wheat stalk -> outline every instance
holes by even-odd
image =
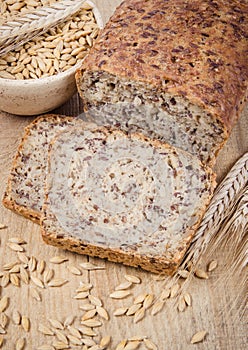
[[[12,21],[8,21],[0,26],[0,55],[4,55],[10,51],[17,48],[21,46],[35,37],[44,33],[70,17],[78,11],[86,0],[63,0],[63,1],[54,3],[49,6],[44,6],[39,8],[34,11],[26,12],[23,14],[16,16]]]
[[[240,199],[242,192],[248,181],[248,153],[245,153],[236,163],[231,170],[217,188],[206,212],[189,249],[186,257],[183,262],[184,268],[190,260],[196,261],[201,256],[208,246],[210,241],[216,234],[221,224],[226,217],[230,216],[231,212],[233,212],[235,207],[235,203]]]

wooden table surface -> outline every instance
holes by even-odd
[[[101,299],[104,307],[108,312],[110,320],[106,320],[98,315],[94,317],[102,322],[101,326],[94,328],[97,334],[93,339],[97,344],[104,335],[111,335],[111,343],[107,349],[114,350],[120,341],[135,336],[147,337],[155,344],[159,350],[216,349],[220,350],[245,349],[247,345],[247,329],[245,319],[235,308],[230,311],[230,305],[240,292],[238,284],[230,283],[231,287],[225,288],[225,282],[217,283],[221,272],[217,269],[213,272],[208,280],[195,279],[188,291],[192,297],[192,306],[187,308],[185,312],[180,312],[168,301],[157,315],[151,315],[151,308],[147,309],[143,319],[134,324],[134,316],[114,316],[113,312],[118,308],[131,306],[138,295],[142,293],[151,293],[157,298],[162,290],[166,288],[165,281],[159,281],[155,275],[136,269],[63,251],[45,244],[42,240],[39,226],[8,210],[0,204],[0,223],[5,224],[7,228],[0,230],[0,272],[6,273],[3,265],[17,261],[17,253],[9,248],[7,244],[10,237],[21,237],[28,243],[24,245],[27,256],[34,257],[39,261],[44,260],[46,264],[46,270],[50,268],[54,269],[56,278],[65,278],[69,282],[61,287],[51,287],[39,288],[31,281],[26,285],[22,280],[19,287],[11,283],[1,289],[1,298],[8,296],[8,304],[4,312],[8,320],[6,327],[4,323],[4,316],[0,313],[0,333],[3,333],[2,327],[6,329],[6,334],[1,334],[4,339],[2,349],[14,350],[17,339],[21,337],[25,338],[25,349],[36,349],[43,344],[51,344],[58,339],[56,335],[45,335],[38,331],[40,323],[50,327],[49,319],[56,319],[63,323],[70,314],[74,316],[73,326],[80,326],[80,319],[86,312],[80,308],[86,301],[73,298],[81,282],[90,282],[93,286],[89,293]],[[11,115],[0,111],[0,197],[2,197],[13,158],[25,126],[34,118]],[[248,108],[246,108],[234,129],[229,140],[219,155],[216,169],[219,181],[222,179],[237,159],[248,150]],[[130,295],[123,299],[115,300],[109,297],[117,285],[123,282],[125,273],[137,276],[141,279],[141,284],[133,284]],[[77,94],[72,99],[55,111],[57,113],[77,116],[82,110],[82,104]],[[98,0],[97,4],[106,22],[116,5],[121,1]],[[12,315],[14,310],[18,310],[21,315],[27,316],[30,320],[30,330],[26,333],[21,325],[14,324]],[[194,345],[190,344],[191,336],[199,330],[206,330],[208,334],[203,342]],[[103,270],[85,271],[79,264],[88,261],[103,267]],[[69,260],[59,265],[53,264],[48,260],[57,255],[63,255]],[[82,270],[82,275],[73,275],[67,267],[72,264],[78,266]],[[34,287],[39,292],[41,302],[32,297]],[[44,278],[44,272],[41,276],[36,270],[29,275]],[[217,260],[223,258],[223,254],[229,254],[223,251],[216,255]],[[146,349],[144,342],[140,343],[139,350]],[[60,331],[66,335],[70,334],[68,328]],[[75,345],[70,349],[85,349]],[[88,340],[92,338],[85,336]]]

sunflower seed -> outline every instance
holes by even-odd
[[[25,342],[25,338],[19,338],[16,342],[15,346],[15,350],[23,350],[25,346],[26,340]]]
[[[191,344],[199,343],[199,342],[203,341],[207,334],[207,331],[203,330],[201,331],[200,331],[194,334],[192,338],[191,339]]]
[[[21,324],[25,332],[29,332],[30,328],[30,321],[28,317],[24,315],[25,316],[21,316]]]
[[[131,294],[130,291],[124,290],[119,290],[121,291],[116,291],[112,293],[108,296],[110,296],[110,298],[117,299],[122,299],[130,295]]]
[[[48,335],[53,336],[54,334],[54,332],[48,327],[42,324],[39,324],[38,329],[38,331],[45,335]]]

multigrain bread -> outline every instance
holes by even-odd
[[[206,207],[212,195],[215,184],[215,177],[210,169],[202,165],[198,158],[184,151],[145,137],[140,134],[128,134],[117,129],[93,126],[87,130],[83,127],[79,128],[68,128],[57,136],[51,143],[49,154],[49,163],[41,225],[43,238],[46,243],[83,254],[99,257],[133,266],[137,266],[156,273],[173,273],[180,263],[200,221]]]
[[[13,165],[9,176],[6,190],[3,199],[3,204],[8,208],[38,223],[40,222],[41,209],[43,204],[44,192],[44,183],[46,175],[48,148],[50,142],[56,134],[67,126],[72,125],[81,122],[75,119],[76,118],[50,114],[37,118],[25,128],[25,132],[13,162]]]
[[[78,89],[90,117],[100,124],[117,126],[132,133],[140,129],[144,135],[167,142],[198,156],[205,163],[213,165],[217,154],[230,133],[233,126],[239,116],[247,96],[248,68],[248,44],[247,39],[248,17],[248,4],[246,0],[148,0],[125,0],[118,8],[107,24],[76,75]]]

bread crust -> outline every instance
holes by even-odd
[[[82,239],[73,237],[73,233],[70,234],[70,229],[73,231],[71,227],[67,233],[57,221],[58,225],[54,224],[56,228],[50,228],[50,222],[55,223],[58,219],[51,209],[49,198],[50,182],[48,177],[45,186],[45,196],[41,220],[41,231],[44,242],[61,248],[81,254],[85,254],[90,256],[103,258],[113,262],[122,263],[129,266],[138,267],[151,272],[159,274],[167,274],[172,275],[178,268],[189,246],[200,223],[213,192],[216,185],[215,175],[209,166],[199,165],[205,170],[209,184],[209,195],[196,215],[197,219],[194,224],[189,226],[186,230],[184,238],[180,240],[180,248],[176,250],[175,254],[169,257],[162,254],[158,255],[140,254],[137,252],[135,246],[130,246],[125,250],[98,244],[94,244]],[[128,134],[120,130],[114,129],[109,126],[107,127],[95,127],[96,130],[102,132],[106,135],[119,135],[149,143],[151,147],[164,149],[165,153],[176,148],[156,140],[152,140],[141,134]],[[63,138],[63,131],[50,143],[48,166],[48,174],[51,170],[51,157],[52,147],[58,142],[58,138]],[[73,127],[69,130],[73,134]],[[186,154],[186,152],[182,151],[181,152]],[[197,160],[200,165],[201,163]]]
[[[239,116],[247,98],[248,74],[247,58],[248,54],[247,32],[248,22],[248,3],[244,0],[220,0],[216,1],[208,0],[194,0],[190,1],[180,0],[151,0],[147,1],[137,0],[125,0],[118,8],[99,36],[96,43],[83,63],[81,68],[76,74],[78,90],[84,100],[83,92],[80,91],[81,80],[85,71],[103,71],[130,81],[139,81],[159,91],[166,92],[176,96],[182,96],[190,102],[203,108],[211,115],[213,120],[219,120],[223,125],[223,131],[228,134]]]
[[[24,134],[22,138],[15,156],[13,160],[12,169],[7,181],[7,184],[5,192],[3,196],[2,202],[5,207],[13,211],[18,214],[23,216],[29,219],[38,224],[40,223],[41,212],[34,210],[30,207],[18,204],[13,196],[13,188],[12,183],[16,175],[15,170],[21,158],[23,150],[32,130],[34,130],[41,122],[48,121],[52,123],[59,123],[63,121],[69,122],[74,120],[75,118],[62,115],[50,114],[45,114],[47,115],[39,116],[34,119],[24,130]]]

